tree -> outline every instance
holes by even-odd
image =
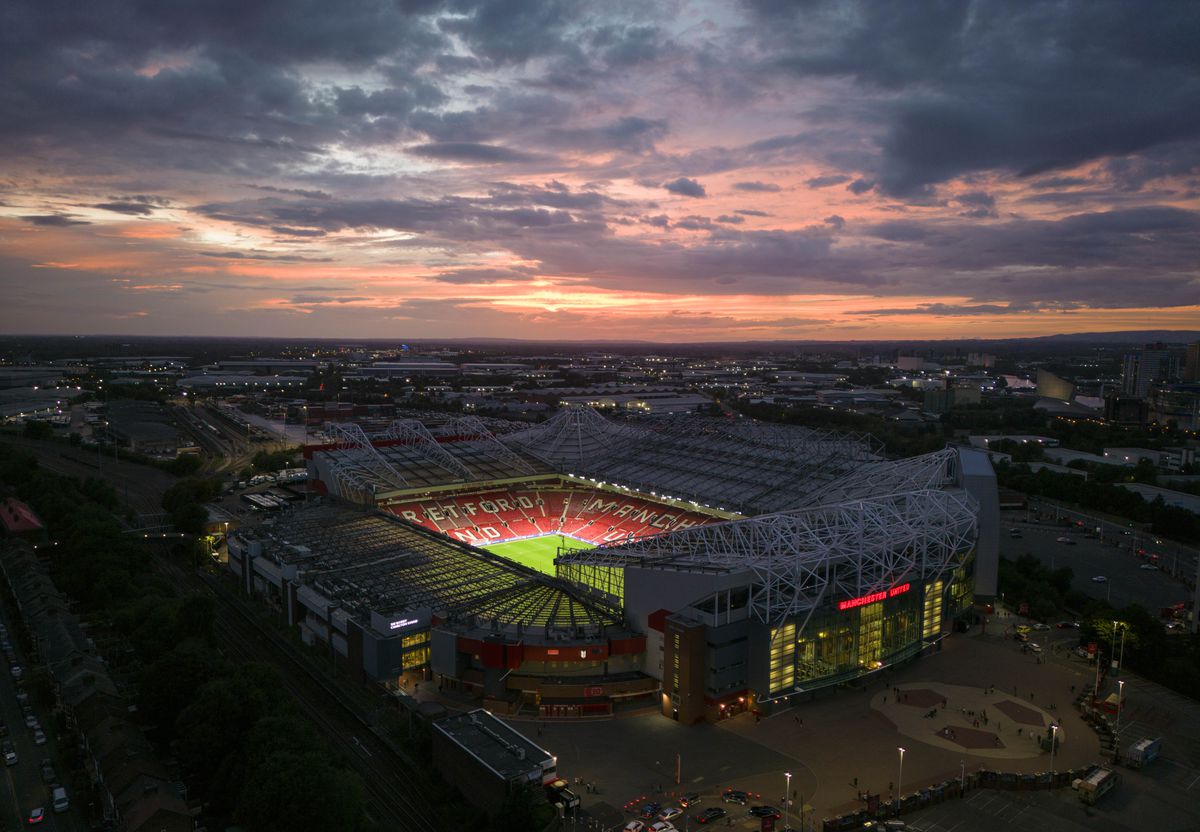
[[[26,438],[40,440],[47,440],[53,438],[53,427],[49,422],[38,420],[29,420],[24,423],[23,436]]]

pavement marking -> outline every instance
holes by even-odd
[[[1198,774],[1192,780],[1185,788],[1185,790],[1190,791],[1196,784],[1200,779],[1200,774]]]

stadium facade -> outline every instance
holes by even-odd
[[[309,642],[326,642],[343,661],[391,688],[421,681],[480,696],[491,711],[552,717],[598,714],[653,702],[668,717],[688,722],[716,719],[750,708],[763,711],[869,675],[934,649],[972,605],[996,595],[998,529],[995,479],[985,452],[955,448],[904,460],[887,460],[873,438],[733,419],[684,416],[629,422],[613,422],[586,408],[570,408],[539,425],[507,431],[472,417],[449,420],[432,430],[417,420],[399,420],[370,437],[353,423],[329,424],[327,442],[306,448],[311,482],[323,499],[231,538],[229,565],[249,591],[273,603]],[[550,570],[539,571],[486,550],[484,546],[554,534],[562,541]]]

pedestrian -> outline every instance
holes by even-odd
[[[887,700],[887,697],[885,696],[884,695],[882,703],[885,704],[886,704]]]
[[[799,722],[799,726],[802,730],[804,726],[804,722],[803,719],[800,719]]]

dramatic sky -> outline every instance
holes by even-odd
[[[1101,330],[1200,327],[1200,3],[1087,0],[1048,2],[920,2],[443,0],[6,0],[0,17],[0,332],[232,334],[416,338],[476,336],[682,340],[1008,336]]]

